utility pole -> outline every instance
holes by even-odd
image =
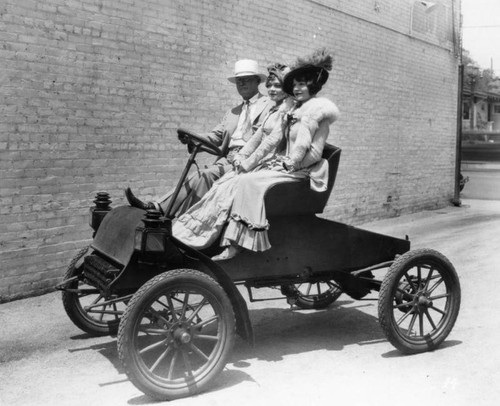
[[[462,63],[460,63],[458,71],[458,86],[457,109],[457,129],[455,163],[455,175],[454,196],[451,201],[454,206],[461,207],[460,191],[461,169],[461,154],[462,132],[462,101],[463,85],[464,67]]]

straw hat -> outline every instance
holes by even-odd
[[[258,62],[254,60],[246,59],[236,61],[234,69],[234,75],[227,78],[231,83],[235,83],[237,78],[242,77],[253,76],[257,76],[262,80],[260,81],[265,81],[267,77],[263,74],[259,72]]]

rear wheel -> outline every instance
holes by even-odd
[[[199,271],[182,269],[165,272],[150,280],[138,290],[130,302],[121,321],[118,336],[118,352],[128,377],[136,387],[151,397],[162,400],[168,400],[193,395],[206,389],[225,365],[234,342],[235,328],[235,320],[231,304],[225,292],[217,282],[207,275]]]
[[[297,284],[293,284],[282,286],[282,291],[289,300],[290,302],[303,309],[322,309],[327,307],[338,299],[342,292],[342,290],[335,284],[329,281],[325,282],[305,283]]]
[[[68,316],[77,327],[91,335],[96,336],[102,336],[117,333],[120,317],[125,308],[126,297],[119,300],[111,298],[105,298],[97,288],[86,283],[82,277],[83,265],[82,258],[90,248],[88,247],[81,250],[74,258],[71,262],[64,276],[64,280],[73,280],[65,285],[66,286],[62,293],[62,299],[64,308]]]
[[[408,354],[424,352],[435,349],[444,341],[451,331],[459,313],[461,294],[458,276],[453,266],[445,256],[436,251],[427,249],[421,249],[405,253],[394,262],[382,282],[378,305],[379,321],[388,340],[400,351]]]

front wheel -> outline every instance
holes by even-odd
[[[149,396],[161,400],[169,400],[192,395],[205,390],[225,365],[234,342],[235,330],[235,318],[229,298],[219,284],[206,274],[195,270],[181,269],[166,272],[155,277],[142,286],[132,298],[121,320],[118,335],[118,352],[128,377],[135,386]]]
[[[461,292],[458,276],[453,266],[447,258],[437,251],[426,249],[420,249],[405,253],[394,262],[382,282],[378,305],[379,321],[388,340],[401,352],[409,354],[419,353],[435,349],[444,341],[451,331],[458,316],[461,298]]]

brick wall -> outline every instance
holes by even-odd
[[[76,250],[90,241],[87,213],[97,190],[108,190],[115,206],[123,203],[123,188],[129,185],[143,197],[157,196],[173,185],[186,158],[184,147],[177,143],[175,129],[181,125],[201,132],[215,125],[225,109],[239,101],[235,90],[226,80],[237,58],[256,58],[262,66],[275,61],[290,62],[320,46],[328,46],[335,54],[334,70],[323,94],[338,103],[343,117],[332,127],[331,142],[344,148],[337,183],[325,215],[354,225],[370,219],[443,206],[453,195],[456,113],[457,63],[452,42],[435,30],[452,29],[451,16],[458,15],[452,0],[439,2],[441,17],[431,10],[429,17],[409,1],[391,0],[352,2],[345,0],[224,1],[196,0],[3,0],[0,4],[0,229],[0,302],[50,290],[59,279]]]

